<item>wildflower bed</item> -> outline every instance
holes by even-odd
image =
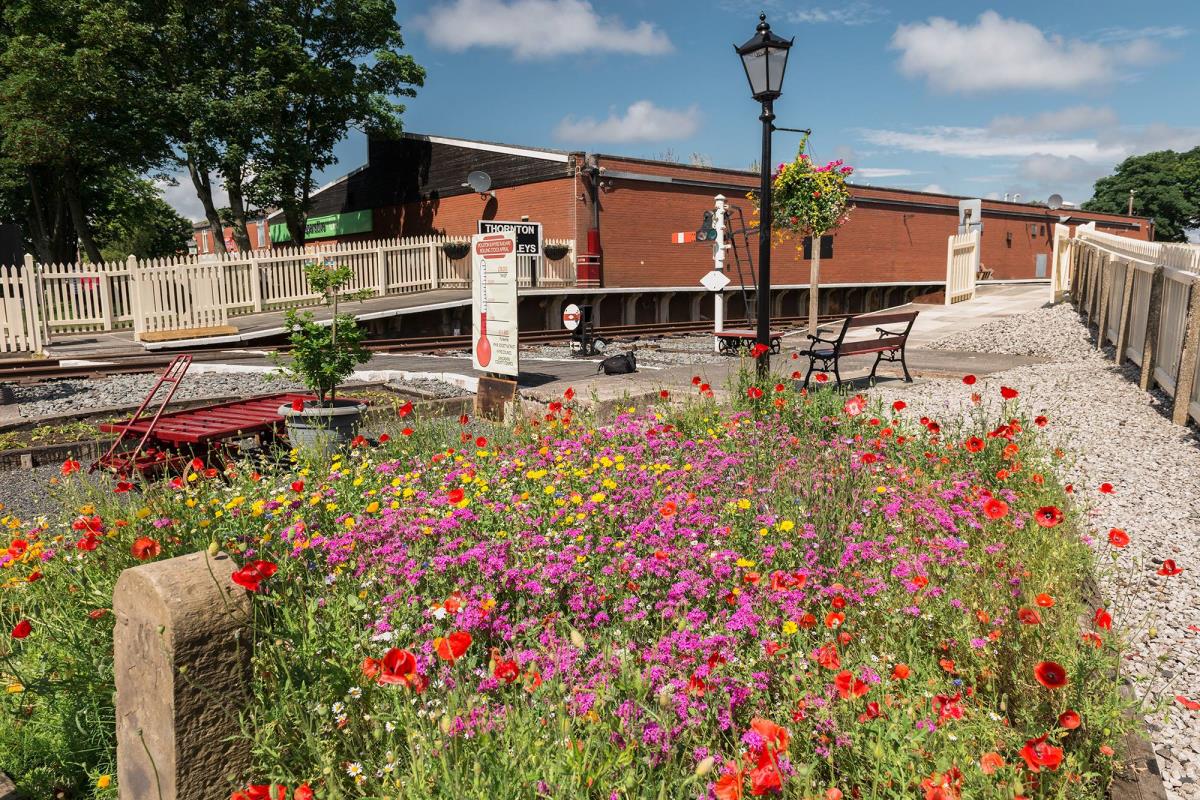
[[[963,429],[942,430],[936,421],[825,391],[798,395],[783,385],[743,388],[737,408],[723,409],[704,399],[630,412],[601,427],[574,413],[570,398],[515,429],[403,419],[379,447],[359,447],[332,463],[218,475],[201,469],[145,495],[96,495],[69,476],[59,489],[79,513],[66,520],[15,526],[4,562],[0,672],[8,690],[1,700],[0,763],[35,796],[114,796],[110,597],[121,568],[209,547],[233,553],[244,565],[234,580],[254,595],[254,701],[239,713],[254,770],[230,778],[233,797],[267,797],[271,783],[298,798],[569,797],[1040,798],[1103,797],[1115,766],[1114,748],[1127,727],[1114,683],[1120,645],[1105,614],[1084,602],[1092,561],[1078,511],[1056,476],[1055,458],[1010,391]]]

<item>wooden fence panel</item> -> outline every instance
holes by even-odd
[[[947,265],[945,291],[945,304],[949,305],[954,303],[973,299],[976,292],[976,279],[980,255],[978,230],[949,237],[947,251]]]

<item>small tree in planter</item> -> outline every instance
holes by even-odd
[[[336,401],[336,388],[357,366],[369,360],[370,354],[361,345],[366,333],[352,315],[337,312],[342,289],[352,278],[352,269],[345,265],[339,267],[328,261],[307,263],[305,273],[311,287],[323,296],[325,304],[333,310],[329,325],[317,323],[311,313],[288,309],[285,319],[291,333],[289,339],[292,349],[288,357],[277,360],[285,373],[318,394],[318,403],[295,404],[281,408],[293,446],[324,452],[351,439],[365,405],[351,401]]]
[[[789,163],[780,164],[773,177],[772,186],[773,229],[775,233],[793,235],[799,239],[798,249],[802,250],[804,237],[811,237],[811,250],[809,320],[810,333],[816,333],[818,301],[820,246],[820,238],[847,223],[852,209],[850,192],[846,182],[854,170],[840,159],[818,167],[805,152],[807,140],[806,135],[800,143],[796,159]],[[756,217],[758,196],[754,196]]]

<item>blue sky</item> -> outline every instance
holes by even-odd
[[[409,102],[404,124],[408,131],[558,148],[653,157],[669,151],[685,161],[696,152],[718,166],[745,168],[759,156],[758,113],[732,45],[751,37],[761,8],[778,34],[795,37],[782,97],[775,103],[779,125],[813,129],[810,150],[818,160],[842,158],[857,168],[856,182],[990,197],[1019,192],[1025,199],[1044,199],[1053,191],[1076,203],[1088,199],[1092,183],[1128,154],[1200,146],[1200,104],[1193,77],[1200,73],[1200,1],[1139,2],[1090,0],[1086,3],[827,0],[819,3],[773,0],[397,0],[408,49],[428,71],[426,86]],[[365,162],[365,142],[356,134],[338,147],[339,163],[323,174],[329,180]],[[796,136],[775,133],[775,160],[795,155]]]

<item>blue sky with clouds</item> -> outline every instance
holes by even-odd
[[[795,37],[782,97],[775,103],[779,126],[812,127],[811,151],[817,159],[843,158],[857,168],[856,182],[988,197],[1020,192],[1027,199],[1043,199],[1054,191],[1077,203],[1088,198],[1092,182],[1128,155],[1166,148],[1186,149],[1200,144],[1200,104],[1194,78],[1200,71],[1200,1],[1089,0],[1085,3],[860,0],[513,0],[397,0],[409,52],[429,71],[426,86],[409,102],[404,124],[409,131],[520,144],[653,157],[669,151],[684,159],[697,152],[719,166],[746,168],[758,155],[760,123],[733,46],[752,36],[760,8],[778,34]],[[329,180],[366,161],[362,136],[352,136],[338,148],[339,163],[321,177]],[[798,139],[791,134],[775,134],[776,157],[793,156]]]

